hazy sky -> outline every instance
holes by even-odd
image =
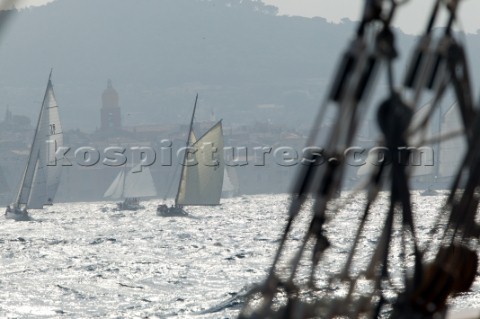
[[[337,22],[344,18],[348,18],[352,20],[358,20],[360,16],[364,0],[261,0],[265,3],[277,6],[280,14],[310,17],[318,16],[323,17],[330,21]],[[395,18],[395,24],[408,34],[419,34],[425,27],[425,21],[433,5],[434,0],[410,0]],[[480,11],[480,0],[462,0],[460,6],[460,15],[462,19],[462,28],[469,33],[476,33],[480,28],[480,19],[477,18]],[[41,5],[55,0],[0,0],[3,4],[15,1],[17,9],[31,5]],[[445,21],[445,16],[443,16],[442,22]]]
[[[330,21],[338,22],[343,18],[347,17],[352,20],[359,20],[364,1],[362,0],[261,0],[265,3],[273,5],[279,8],[279,13],[287,15],[297,15],[309,17],[319,16],[327,19]],[[425,21],[433,6],[434,0],[410,0],[398,14],[395,18],[395,24],[408,34],[417,34],[425,28]],[[480,0],[462,0],[460,4],[460,16],[462,19],[463,29],[469,33],[476,33],[480,26],[480,20],[478,17],[480,10]],[[444,23],[445,16],[438,21]]]
[[[33,5],[42,5],[55,0],[0,0],[0,9],[4,9],[9,8],[14,4],[16,8],[22,8],[27,7]]]

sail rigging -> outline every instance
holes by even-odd
[[[320,140],[325,141],[322,157],[311,155],[300,169],[292,192],[287,221],[269,272],[264,282],[251,290],[238,318],[444,318],[449,305],[448,300],[470,289],[475,279],[479,261],[478,253],[480,233],[477,212],[479,204],[478,191],[480,184],[480,139],[480,114],[478,105],[473,102],[470,75],[464,47],[452,31],[452,26],[457,17],[458,0],[436,1],[425,32],[414,51],[402,88],[396,85],[394,62],[398,55],[391,21],[405,1],[377,1],[365,0],[364,13],[351,44],[342,57],[327,97],[319,112],[307,143],[308,148]],[[420,242],[416,223],[423,216],[416,216],[409,184],[411,175],[408,167],[412,154],[409,148],[416,134],[424,135],[429,124],[439,128],[441,123],[433,117],[440,115],[440,103],[448,87],[453,91],[467,149],[450,189],[446,202],[440,210],[430,233],[432,237],[424,243]],[[342,189],[346,169],[345,152],[358,133],[358,129],[370,105],[367,94],[381,69],[386,73],[388,94],[375,110],[380,133],[377,145],[395,153],[390,163],[383,162],[359,171],[367,180],[341,201],[335,197]],[[328,256],[331,246],[329,229],[333,214],[360,195],[362,208],[352,243],[339,271],[332,273]],[[384,208],[383,222],[365,258],[364,239],[372,240],[368,227],[372,226],[372,209],[382,189],[388,190],[387,201],[380,206]],[[433,96],[431,110],[418,125],[414,120],[421,98],[426,95]],[[442,34],[431,32],[440,9],[445,9],[450,17]],[[335,114],[328,134],[319,130],[327,112]],[[298,223],[303,227],[303,236],[300,243],[295,242],[292,257],[292,248],[288,245],[294,232],[298,233]],[[302,211],[312,209],[305,223],[298,217]],[[330,160],[322,165],[316,165],[326,157]],[[321,279],[317,281],[317,273],[322,272]],[[311,205],[306,205],[309,198],[313,199]],[[425,258],[434,254],[432,261]]]
[[[186,178],[185,180],[184,176],[187,172],[186,161],[187,163],[189,153],[187,149],[191,146],[189,145],[196,140],[195,136],[193,132],[193,126],[198,99],[198,94],[197,92],[195,99],[194,105],[188,131],[187,136],[186,146],[182,163],[183,166],[181,170],[180,180],[175,198],[175,206],[177,206],[177,204],[180,192],[183,186],[183,188],[185,188]]]

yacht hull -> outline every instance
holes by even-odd
[[[27,211],[23,210],[13,209],[8,209],[8,207],[5,213],[5,218],[7,219],[11,219],[17,221],[31,221],[32,219],[29,215]]]
[[[182,208],[178,206],[173,206],[169,207],[166,205],[162,204],[157,207],[157,213],[156,211],[157,216],[168,217],[182,217],[189,216],[187,212]]]
[[[135,204],[131,203],[131,204],[123,202],[119,202],[118,204],[117,202],[117,206],[116,210],[121,211],[126,210],[131,211],[135,211],[146,208],[144,206],[137,203],[138,204]]]

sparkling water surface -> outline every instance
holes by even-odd
[[[104,202],[56,204],[43,210],[31,210],[34,221],[26,222],[3,221],[0,225],[1,266],[0,285],[0,317],[39,318],[163,318],[167,317],[186,318],[236,318],[243,299],[234,297],[264,279],[269,269],[286,221],[288,195],[254,195],[221,200],[223,205],[212,207],[188,207],[191,218],[179,217],[159,217],[154,214],[159,200],[144,201],[145,209],[135,212],[113,210],[116,204]],[[338,202],[341,210],[329,213],[328,237],[333,245],[321,264],[323,271],[316,271],[320,281],[339,271],[351,246],[358,221],[364,207],[363,196],[348,198],[343,193]],[[353,271],[359,270],[368,263],[371,250],[382,227],[388,202],[384,193],[373,209],[366,232],[362,239]],[[419,238],[424,242],[443,202],[444,195],[423,197],[415,193],[413,197]],[[287,250],[293,252],[301,243],[310,213],[307,209],[299,218],[290,235]],[[477,279],[470,293],[465,294],[451,302],[458,309],[480,307],[480,287]],[[300,277],[308,275],[308,269],[299,269]],[[290,256],[286,256],[283,266],[287,267]]]

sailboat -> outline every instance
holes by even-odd
[[[50,73],[46,89],[38,120],[29,154],[28,160],[20,182],[18,190],[12,204],[6,207],[5,218],[20,221],[31,220],[26,209],[41,209],[45,205],[52,205],[56,193],[60,182],[62,163],[55,158],[55,151],[63,145],[63,133],[60,121],[58,107],[55,97],[51,80],[51,71]]]
[[[106,191],[104,197],[115,199],[123,199],[123,202],[117,203],[117,210],[133,210],[133,211],[144,208],[140,203],[140,198],[156,196],[157,194],[156,190],[150,170],[148,167],[143,167],[139,164],[128,171],[125,165],[123,170],[120,172]]]
[[[193,131],[193,125],[198,98],[197,94],[191,119],[186,144],[190,151],[186,150],[183,157],[181,174],[179,182],[174,206],[169,207],[164,204],[159,205],[157,209],[157,215],[162,216],[185,216],[187,214],[183,208],[185,206],[208,206],[219,205],[222,189],[224,174],[223,145],[224,147],[222,125],[221,120],[211,127],[207,132],[197,139]]]

